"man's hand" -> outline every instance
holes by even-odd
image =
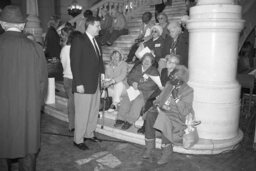
[[[138,88],[138,83],[137,82],[133,82],[132,85],[135,90],[139,89]]]
[[[84,86],[82,85],[80,85],[76,87],[78,93],[84,93],[85,91],[84,90]]]

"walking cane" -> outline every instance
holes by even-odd
[[[105,105],[106,101],[106,94],[107,96],[106,91],[107,91],[105,87],[103,89],[104,94],[105,93],[103,99],[103,104],[102,117],[102,122],[101,129],[105,128],[104,127],[104,119],[105,111],[105,107],[106,103]],[[104,92],[104,91],[105,91],[106,92]]]

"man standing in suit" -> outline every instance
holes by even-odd
[[[87,19],[85,25],[85,33],[78,36],[74,37],[71,43],[70,58],[71,56],[71,68],[73,75],[73,88],[75,104],[75,122],[74,145],[82,150],[87,150],[88,148],[84,142],[84,139],[88,139],[96,142],[99,140],[94,136],[94,132],[96,128],[99,109],[100,99],[100,82],[104,75],[104,67],[102,57],[102,53],[99,45],[96,41],[94,37],[98,35],[101,28],[100,25],[100,19],[92,16]]]

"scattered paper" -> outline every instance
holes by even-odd
[[[121,161],[113,155],[111,154],[109,154],[101,158],[96,160],[97,162],[101,163],[101,164],[109,167],[110,168],[114,168],[120,165],[121,163]]]
[[[127,90],[127,93],[130,101],[132,101],[137,98],[140,94],[140,91],[139,90],[135,90],[131,85]]]
[[[256,78],[256,69],[255,69],[247,74],[251,75],[254,75]]]

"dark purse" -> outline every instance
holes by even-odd
[[[99,111],[104,111],[109,109],[112,103],[112,97],[109,97],[109,95],[107,89],[103,89],[101,95],[104,93],[105,90],[105,96],[100,98],[100,104]]]

